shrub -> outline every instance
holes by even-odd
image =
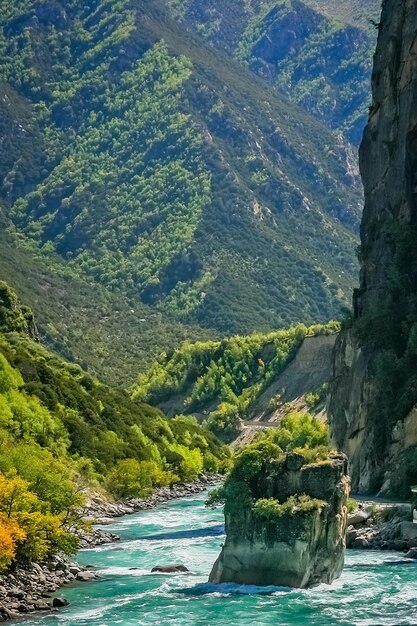
[[[174,477],[169,472],[165,472],[153,461],[138,461],[134,459],[126,459],[119,461],[109,473],[106,480],[106,487],[113,495],[119,498],[134,497],[145,497],[151,494],[154,487],[170,485]]]
[[[253,506],[253,511],[255,516],[270,521],[276,520],[284,516],[291,515],[305,514],[314,511],[321,511],[328,503],[323,500],[312,498],[302,493],[301,495],[291,496],[281,504],[276,500],[272,498],[266,499],[258,499]]]
[[[353,511],[357,510],[358,506],[358,502],[355,500],[351,498],[349,498],[347,502],[347,507],[348,513],[352,513]]]

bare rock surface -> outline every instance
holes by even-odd
[[[188,568],[182,564],[178,564],[174,565],[156,565],[156,566],[152,568],[151,572],[154,573],[184,573],[189,572]]]
[[[384,0],[375,57],[372,83],[373,99],[368,122],[361,147],[360,166],[365,192],[365,203],[361,227],[361,261],[360,288],[354,293],[352,325],[338,337],[335,351],[329,412],[333,444],[349,456],[349,468],[354,493],[382,493],[397,496],[400,488],[406,496],[409,482],[413,480],[410,459],[417,448],[417,420],[415,386],[416,363],[412,349],[415,329],[417,184],[417,0]]]

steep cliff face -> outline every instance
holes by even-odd
[[[209,580],[216,583],[231,582],[241,584],[289,586],[300,588],[310,587],[323,582],[330,583],[340,575],[343,567],[347,513],[346,502],[349,490],[349,480],[346,474],[347,464],[344,455],[335,456],[321,463],[308,464],[301,454],[289,453],[283,462],[276,462],[263,486],[264,498],[246,502],[243,489],[238,506],[231,506],[227,499],[225,508],[226,540],[221,553],[213,567]]]
[[[378,491],[407,494],[407,485],[416,480],[417,456],[417,416],[413,408],[417,401],[417,91],[417,0],[384,0],[373,74],[373,100],[360,154],[361,172],[365,189],[365,205],[361,229],[361,266],[360,288],[354,293],[354,318],[351,328],[342,333],[336,345],[332,391],[329,411],[333,442],[349,456],[353,490],[361,492]]]

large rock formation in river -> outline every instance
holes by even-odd
[[[210,581],[217,583],[230,582],[251,585],[270,585],[306,588],[323,582],[330,583],[339,576],[343,568],[347,514],[346,503],[349,490],[349,479],[347,475],[347,461],[345,456],[335,454],[326,460],[316,463],[307,463],[301,454],[290,453],[282,460],[271,461],[267,475],[261,472],[255,478],[251,477],[250,498],[245,488],[248,484],[236,482],[230,492],[235,494],[233,498],[226,498],[225,511],[226,541],[210,575]],[[252,458],[248,466],[253,467],[257,462]]]
[[[365,189],[365,205],[361,230],[361,268],[360,287],[354,295],[354,317],[352,326],[341,335],[336,346],[333,383],[329,410],[333,443],[349,456],[353,490],[360,492],[382,491],[407,496],[409,484],[417,483],[417,307],[417,0],[384,0],[373,74],[373,99],[368,123],[361,147],[361,172]]]

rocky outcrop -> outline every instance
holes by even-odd
[[[358,509],[348,515],[348,526],[346,536],[346,547],[354,549],[408,551],[417,546],[417,526],[412,523],[412,508],[410,504],[369,503],[360,503]]]
[[[417,401],[416,315],[417,299],[416,277],[417,267],[417,0],[384,0],[373,73],[373,101],[361,148],[361,170],[365,191],[365,205],[361,229],[361,266],[360,287],[354,295],[354,317],[352,327],[341,334],[336,347],[329,413],[333,443],[348,455],[353,491],[362,493],[379,491],[407,495],[407,485],[416,481],[417,475],[411,456],[417,445],[417,420],[413,408]]]
[[[346,473],[347,465],[345,455],[336,455],[329,460],[314,464],[307,464],[301,455],[288,454],[283,464],[277,464],[275,476],[268,479],[265,492],[268,499],[230,509],[226,502],[225,513],[226,539],[223,549],[210,574],[210,581],[216,583],[231,582],[241,584],[286,586],[304,588],[313,586],[322,582],[331,583],[342,571],[344,560],[345,536],[347,516],[346,502],[349,490],[349,480]],[[295,494],[305,494],[298,499]]]

